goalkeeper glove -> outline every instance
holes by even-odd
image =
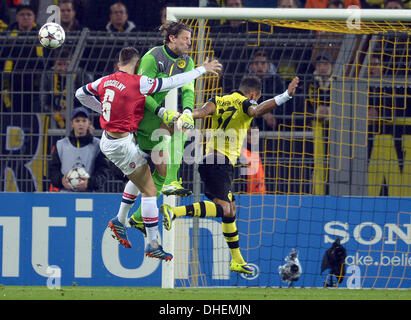
[[[161,118],[162,118],[164,124],[165,124],[169,127],[173,127],[175,121],[179,118],[180,114],[179,112],[175,111],[166,110],[163,106],[159,111],[157,115]]]
[[[194,120],[192,116],[191,112],[187,112],[185,110],[178,120],[180,125],[181,125],[181,128],[189,130],[194,128]]]

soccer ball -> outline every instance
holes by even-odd
[[[43,46],[49,49],[55,49],[61,46],[63,43],[65,39],[65,32],[63,28],[59,24],[51,22],[44,24],[40,29],[38,35],[39,40],[42,45]]]
[[[75,191],[75,187],[82,181],[81,178],[90,178],[89,174],[87,172],[84,168],[80,167],[79,167],[71,169],[67,174],[67,177],[68,183],[73,191],[74,189]]]

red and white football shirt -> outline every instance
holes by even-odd
[[[95,81],[86,85],[85,88],[88,93],[100,97],[102,113],[100,117],[100,124],[103,130],[122,133],[129,132],[133,132],[137,131],[139,122],[143,119],[146,96],[158,91],[161,87],[161,79],[152,79],[146,76],[138,75],[131,75],[122,71],[118,71],[110,75],[102,77]]]

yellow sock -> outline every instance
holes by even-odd
[[[178,217],[183,216],[187,215],[186,214],[186,206],[180,206],[178,207],[173,207],[172,210],[173,214]]]
[[[181,216],[204,217],[223,217],[223,210],[221,206],[209,201],[202,201],[197,203],[194,203],[190,205],[175,207],[172,209],[175,216],[179,217]]]
[[[242,256],[239,245],[239,236],[238,231],[236,226],[235,217],[233,218],[223,218],[222,229],[223,233],[231,254],[233,260],[238,263],[241,264],[245,263],[245,261]]]

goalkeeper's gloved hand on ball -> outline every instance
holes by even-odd
[[[194,120],[192,116],[191,112],[189,113],[183,113],[178,120],[180,124],[182,129],[186,129],[189,130],[194,128]]]
[[[157,115],[161,118],[162,118],[164,124],[165,124],[169,127],[173,127],[175,120],[176,122],[180,115],[180,112],[167,110],[165,108],[161,108]]]

